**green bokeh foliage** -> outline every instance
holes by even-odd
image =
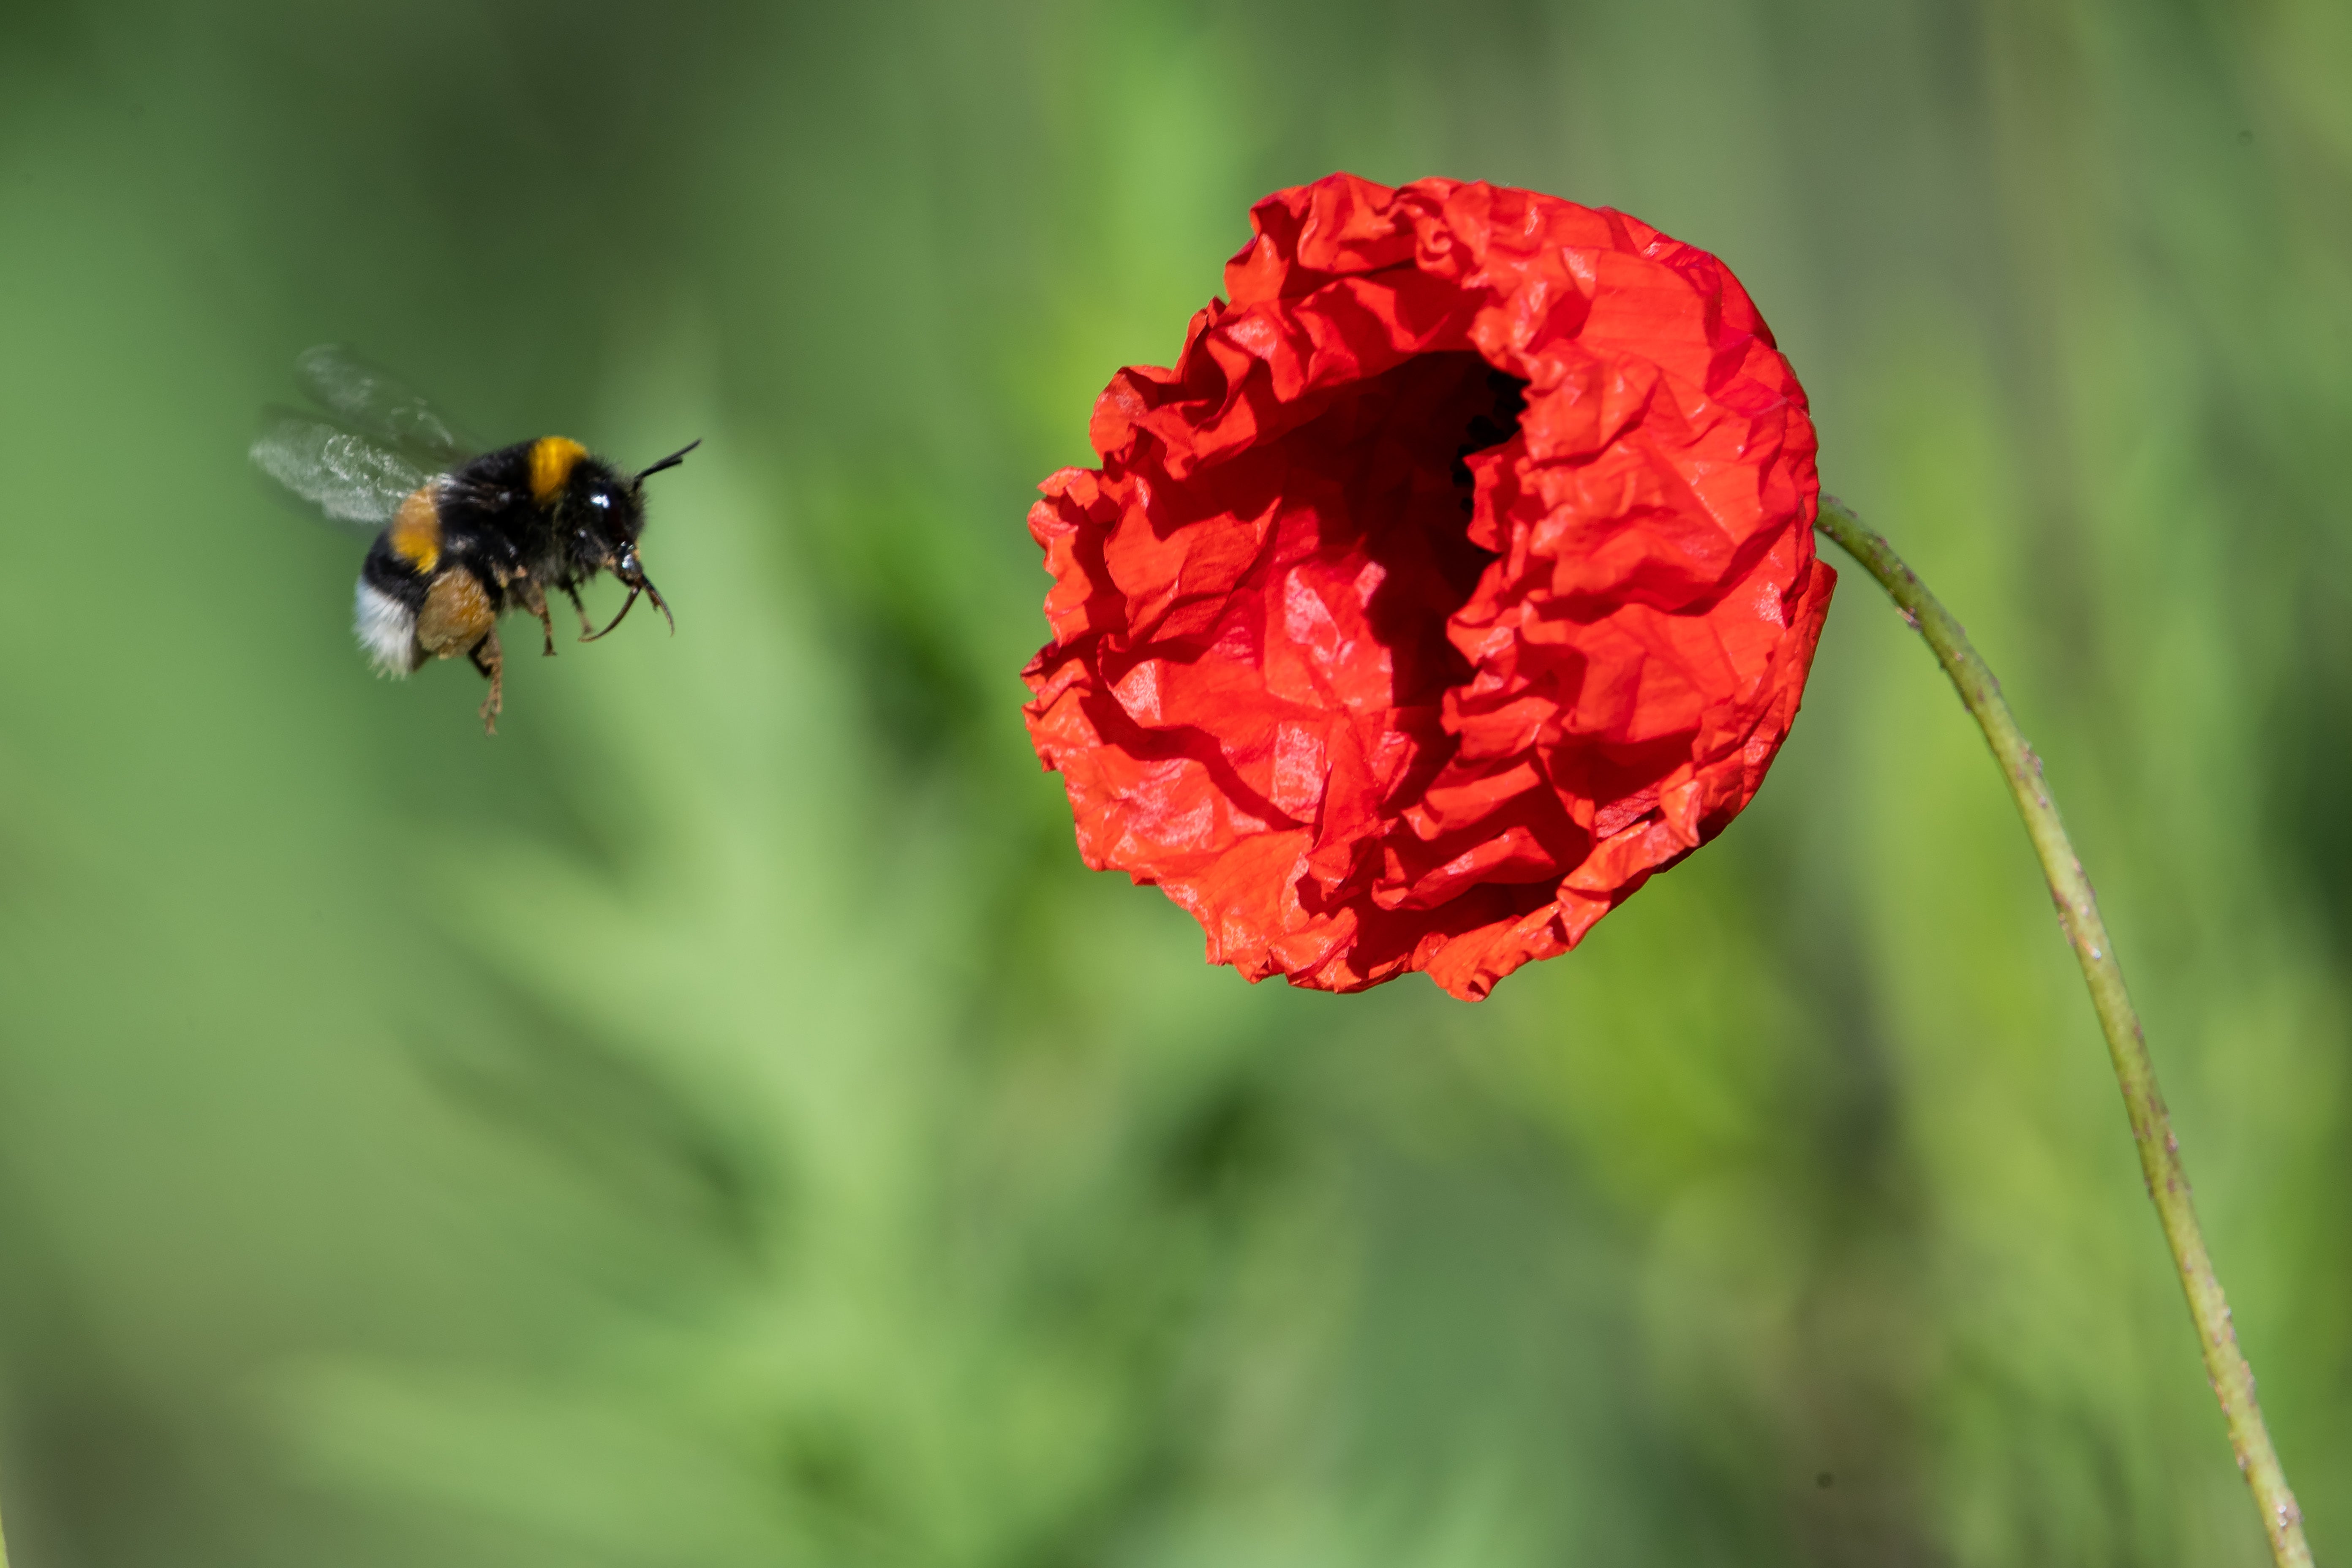
[[[1166,362],[1263,192],[1330,171],[1494,178],[1632,210],[1738,268],[1814,394],[1826,472],[1967,620],[2045,753],[2138,990],[2245,1342],[2322,1560],[2352,1549],[2352,1112],[2344,1084],[2352,963],[2352,26],[2338,0],[1826,0],[1421,5],[927,0],[881,6],[123,4],[0,12],[0,436],[8,457],[0,777],[0,1494],[19,1563],[1298,1565],[2253,1563],[2261,1556],[2080,990],[1991,765],[1929,659],[1856,573],[1835,607],[1803,720],[1748,816],[1556,961],[1464,1007],[1416,979],[1349,999],[1244,986],[1161,898],[1084,871],[1014,716],[1044,584],[1020,520],[1035,479],[1083,457],[1088,403],[1118,363]],[[334,338],[399,365],[491,439],[561,429],[626,459],[709,441],[658,492],[647,558],[680,616],[514,668],[504,734],[482,741],[464,671],[371,681],[346,631],[355,543],[270,506],[241,455],[299,348]]]

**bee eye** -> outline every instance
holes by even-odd
[[[602,492],[595,492],[590,497],[591,504],[600,509],[609,509],[612,500],[608,494]]]

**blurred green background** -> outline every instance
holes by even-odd
[[[7,461],[0,690],[0,1495],[16,1564],[1280,1565],[2256,1563],[2262,1557],[2082,992],[1995,772],[1927,653],[1850,570],[1793,740],[1748,816],[1559,960],[1462,1006],[1416,977],[1352,999],[1244,986],[1162,898],[1079,867],[1057,781],[1036,771],[1015,712],[1045,584],[1022,516],[1116,366],[1169,360],[1263,192],[1328,173],[1484,177],[1622,207],[1731,261],[1812,390],[1828,483],[1888,531],[1970,626],[2044,752],[2137,985],[2243,1337],[2323,1561],[2352,1552],[2352,10],[2337,0],[1657,0],[1652,4],[927,1],[879,5],[25,3],[0,9],[0,438]],[[481,739],[470,672],[372,680],[347,629],[360,542],[272,506],[243,451],[300,348],[336,339],[393,363],[488,440],[562,431],[629,461],[709,439],[657,491],[647,560],[679,615],[513,668],[502,734]]]

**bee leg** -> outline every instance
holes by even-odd
[[[582,641],[590,640],[594,631],[594,626],[574,585],[566,584],[564,590],[573,605],[580,620],[582,631]]]
[[[486,735],[496,734],[496,718],[502,709],[502,651],[494,629],[469,651],[469,658],[489,682],[489,690],[480,710]]]
[[[524,575],[517,580],[513,587],[516,597],[523,606],[536,616],[541,625],[543,636],[543,657],[553,657],[555,653],[551,619],[543,590],[533,578]]]

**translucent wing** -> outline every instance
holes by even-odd
[[[249,448],[251,459],[263,473],[337,522],[378,526],[390,520],[403,499],[428,480],[429,471],[380,441],[310,416],[280,413]]]
[[[341,345],[327,344],[306,350],[296,362],[296,380],[306,395],[338,422],[405,454],[429,472],[457,466],[475,452],[426,401],[389,373]]]

